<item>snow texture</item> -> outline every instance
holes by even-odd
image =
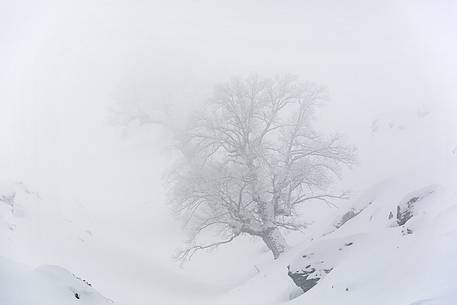
[[[327,226],[321,225],[309,228],[309,242],[303,242],[292,248],[275,263],[266,262],[259,267],[259,272],[246,283],[220,299],[218,304],[298,304],[326,305],[330,304],[347,305],[456,305],[455,293],[457,285],[454,279],[457,272],[455,261],[457,253],[457,195],[451,179],[439,184],[427,184],[427,179],[389,179],[373,187],[362,196],[332,218],[328,219]],[[359,211],[340,226],[335,226],[348,211]],[[301,291],[295,287],[294,283],[301,287]],[[287,280],[286,274],[292,277]]]
[[[22,265],[2,257],[0,257],[0,305],[68,305],[72,304],[87,305],[96,305],[113,304],[114,302],[104,297],[93,288],[85,281],[63,268],[56,266],[47,265],[32,269],[27,266]]]

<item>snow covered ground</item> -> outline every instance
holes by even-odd
[[[46,265],[33,269],[28,266],[22,265],[0,256],[0,304],[17,305],[68,305],[73,304],[94,305],[115,304],[112,300],[104,297],[93,288],[90,283],[78,277],[67,270],[57,266]]]
[[[385,181],[374,187],[353,203],[346,211],[356,207],[364,206],[363,210],[339,228],[335,228],[344,213],[338,210],[337,217],[330,217],[327,225],[309,229],[307,240],[294,247],[277,262],[259,265],[259,273],[242,286],[235,289],[221,299],[219,304],[302,304],[377,305],[456,304],[457,283],[455,277],[457,270],[455,259],[457,252],[457,195],[454,178],[441,185],[417,185],[418,178],[407,180],[393,180]],[[295,287],[287,275],[288,269],[292,272],[306,273],[309,279],[318,278],[317,284],[304,293]],[[398,206],[402,210],[408,208],[411,213],[409,219],[403,224],[397,213]]]
[[[13,305],[74,304],[75,300],[71,297],[66,302],[69,290],[81,291],[81,296],[97,291],[121,304],[143,304],[150,302],[157,303],[178,304],[186,298],[198,299],[215,293],[219,290],[186,274],[172,258],[173,250],[178,246],[170,233],[164,235],[156,228],[161,226],[160,221],[151,226],[150,222],[156,210],[154,206],[141,204],[129,206],[141,209],[140,214],[136,209],[125,211],[122,216],[110,210],[100,214],[91,214],[81,202],[68,199],[63,208],[61,199],[31,190],[24,183],[4,182],[0,184],[0,256],[2,260],[0,276],[4,276],[0,282],[0,305]],[[42,270],[45,274],[51,267],[37,267],[54,265],[60,270],[55,281],[49,281],[35,274]],[[65,273],[74,274],[90,283],[93,288],[78,285],[79,281],[72,281]],[[99,297],[90,297],[83,304],[102,304]],[[39,287],[45,287],[42,293],[28,288],[35,281]],[[180,295],[171,296],[175,285],[182,287]],[[19,294],[15,295],[10,288],[15,285]],[[18,281],[8,282],[9,276],[14,276]],[[55,298],[48,292],[53,289],[57,292]],[[62,280],[68,284],[61,285]]]
[[[223,6],[210,1],[139,1],[134,4],[123,1],[24,1],[0,1],[0,280],[0,305],[30,305],[105,304],[146,305],[265,305],[270,304],[317,305],[457,305],[457,200],[457,155],[456,26],[457,6],[451,1],[330,2],[320,1],[265,2],[260,10],[257,2],[229,1]],[[351,199],[335,209],[317,203],[303,207],[304,220],[311,225],[302,233],[287,234],[291,249],[275,262],[263,245],[249,238],[238,240],[232,245],[196,255],[183,269],[171,258],[185,237],[169,212],[161,179],[169,161],[168,137],[155,127],[135,124],[123,129],[109,124],[110,108],[118,102],[131,101],[157,109],[155,101],[176,103],[184,116],[209,94],[214,84],[233,76],[255,72],[268,75],[285,72],[327,86],[332,99],[316,114],[322,131],[343,133],[358,149],[359,165],[344,175],[339,187],[353,191]],[[305,293],[295,285],[288,273],[302,274],[296,280],[314,286]]]
[[[357,199],[339,209],[332,210],[325,219],[312,225],[302,234],[288,236],[293,247],[276,262],[260,245],[239,267],[240,278],[230,291],[206,299],[189,299],[187,304],[229,304],[250,305],[273,304],[406,305],[454,305],[456,300],[457,246],[457,206],[456,174],[450,173],[439,181],[409,176],[386,180],[370,188]],[[66,218],[39,194],[30,190],[22,183],[3,183],[0,194],[0,241],[2,245],[2,256],[0,260],[0,305],[67,304],[107,304],[114,302],[99,294],[90,277],[80,276],[78,270],[68,271],[61,267],[47,265],[35,268],[12,261],[16,260],[30,264],[48,258],[79,268],[83,265],[72,262],[68,253],[74,253],[73,261],[86,257],[84,253],[91,254],[100,266],[99,280],[107,276],[103,261],[105,257],[110,262],[109,255],[100,243],[90,226],[82,221],[78,224]],[[293,283],[287,272],[305,275],[311,286],[305,293]],[[133,265],[126,263],[125,275],[130,281],[140,274],[128,275]],[[128,261],[140,258],[133,250],[123,258]],[[177,300],[163,298],[164,304],[178,304]],[[135,284],[118,279],[123,283],[129,285]],[[145,269],[149,264],[143,260]],[[200,282],[195,288],[203,287]],[[186,284],[177,282],[177,286]]]

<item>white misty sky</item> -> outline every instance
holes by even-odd
[[[291,73],[328,87],[332,100],[321,110],[319,124],[324,130],[344,133],[359,149],[360,165],[346,177],[344,184],[357,190],[389,176],[420,169],[430,175],[446,167],[456,168],[457,156],[450,151],[457,146],[457,91],[455,87],[457,76],[457,3],[453,1],[242,1],[0,1],[0,180],[22,180],[32,188],[60,199],[64,208],[68,202],[82,202],[90,211],[103,212],[124,224],[135,218],[146,205],[152,211],[150,220],[144,212],[138,224],[172,231],[168,237],[160,234],[151,238],[165,246],[154,254],[165,261],[179,236],[163,203],[162,174],[167,162],[166,139],[157,128],[121,130],[108,124],[109,106],[119,101],[137,100],[157,105],[173,102],[182,110],[190,109],[209,95],[214,84],[226,80],[233,75]],[[372,135],[371,128],[376,119],[379,129]]]

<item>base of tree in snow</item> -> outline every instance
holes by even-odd
[[[365,194],[328,219],[326,225],[310,226],[307,232],[308,241],[299,243],[290,249],[278,260],[273,262],[265,260],[263,264],[258,264],[258,274],[214,304],[263,305],[267,304],[320,305],[336,304],[343,305],[455,305],[457,298],[453,297],[457,288],[454,278],[457,271],[455,260],[457,253],[457,211],[456,192],[453,186],[444,181],[443,185],[423,186],[427,184],[409,181],[390,180],[373,187]],[[348,211],[358,212],[336,229],[334,224],[339,222]],[[403,215],[409,216],[404,220]]]

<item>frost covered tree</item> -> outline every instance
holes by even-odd
[[[180,133],[176,145],[180,152],[177,163],[171,175],[171,199],[177,212],[183,219],[191,238],[188,245],[178,256],[182,259],[189,259],[195,252],[225,244],[244,234],[260,238],[271,251],[276,260],[285,250],[287,246],[282,230],[301,230],[305,226],[297,220],[299,206],[311,200],[320,200],[329,204],[334,199],[342,198],[345,194],[331,194],[328,188],[344,166],[351,165],[353,158],[353,149],[344,145],[338,136],[326,137],[315,131],[312,125],[314,109],[326,98],[324,90],[311,84],[302,83],[293,77],[262,78],[251,76],[243,79],[235,79],[216,88],[213,96],[201,111],[195,115],[185,130]]]

